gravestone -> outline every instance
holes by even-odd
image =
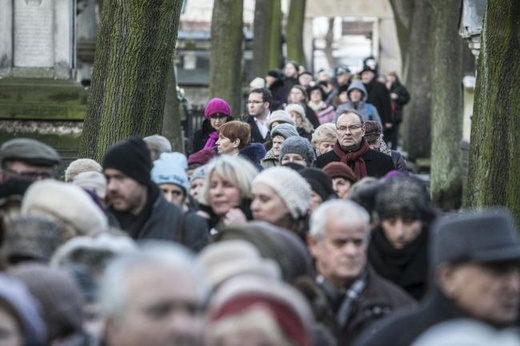
[[[1,0],[0,25],[0,76],[9,77],[69,79],[74,78],[75,58],[74,28],[75,24],[75,1],[67,0]]]

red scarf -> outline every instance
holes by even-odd
[[[350,167],[352,167],[350,163],[354,163],[353,170],[357,178],[360,179],[368,175],[366,165],[363,157],[370,149],[368,144],[364,137],[362,139],[360,148],[358,150],[349,152],[344,152],[337,141],[333,149],[334,153],[340,158],[340,161],[346,164]]]

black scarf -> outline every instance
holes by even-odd
[[[427,283],[428,269],[427,251],[428,245],[428,228],[424,226],[418,237],[403,249],[397,249],[393,247],[384,234],[382,227],[378,226],[372,232],[370,244],[368,248],[368,257],[369,261],[373,267],[380,275],[401,287],[416,299],[418,299],[424,295]]]
[[[150,184],[147,190],[147,199],[145,205],[141,211],[141,212],[136,215],[134,215],[128,212],[121,212],[111,209],[112,214],[115,216],[119,223],[120,228],[127,232],[133,239],[137,239],[142,229],[152,213],[153,205],[155,201],[161,192],[158,187],[154,184]]]

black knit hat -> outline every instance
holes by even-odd
[[[152,163],[149,150],[143,139],[139,137],[132,137],[127,140],[117,143],[110,148],[105,155],[102,164],[103,169],[112,168],[120,171],[124,174],[141,184],[147,186],[152,184],[150,172],[152,168]]]
[[[317,168],[310,167],[304,169],[300,171],[300,175],[304,177],[311,187],[311,189],[321,197],[322,201],[335,198],[336,196],[333,187],[332,183],[332,179],[322,170]]]

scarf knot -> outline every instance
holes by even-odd
[[[340,161],[346,164],[350,167],[353,167],[353,170],[358,180],[368,175],[365,161],[364,161],[363,157],[370,149],[369,145],[365,138],[362,138],[361,145],[359,149],[355,151],[344,152],[337,141],[333,149],[334,153],[340,158]]]

